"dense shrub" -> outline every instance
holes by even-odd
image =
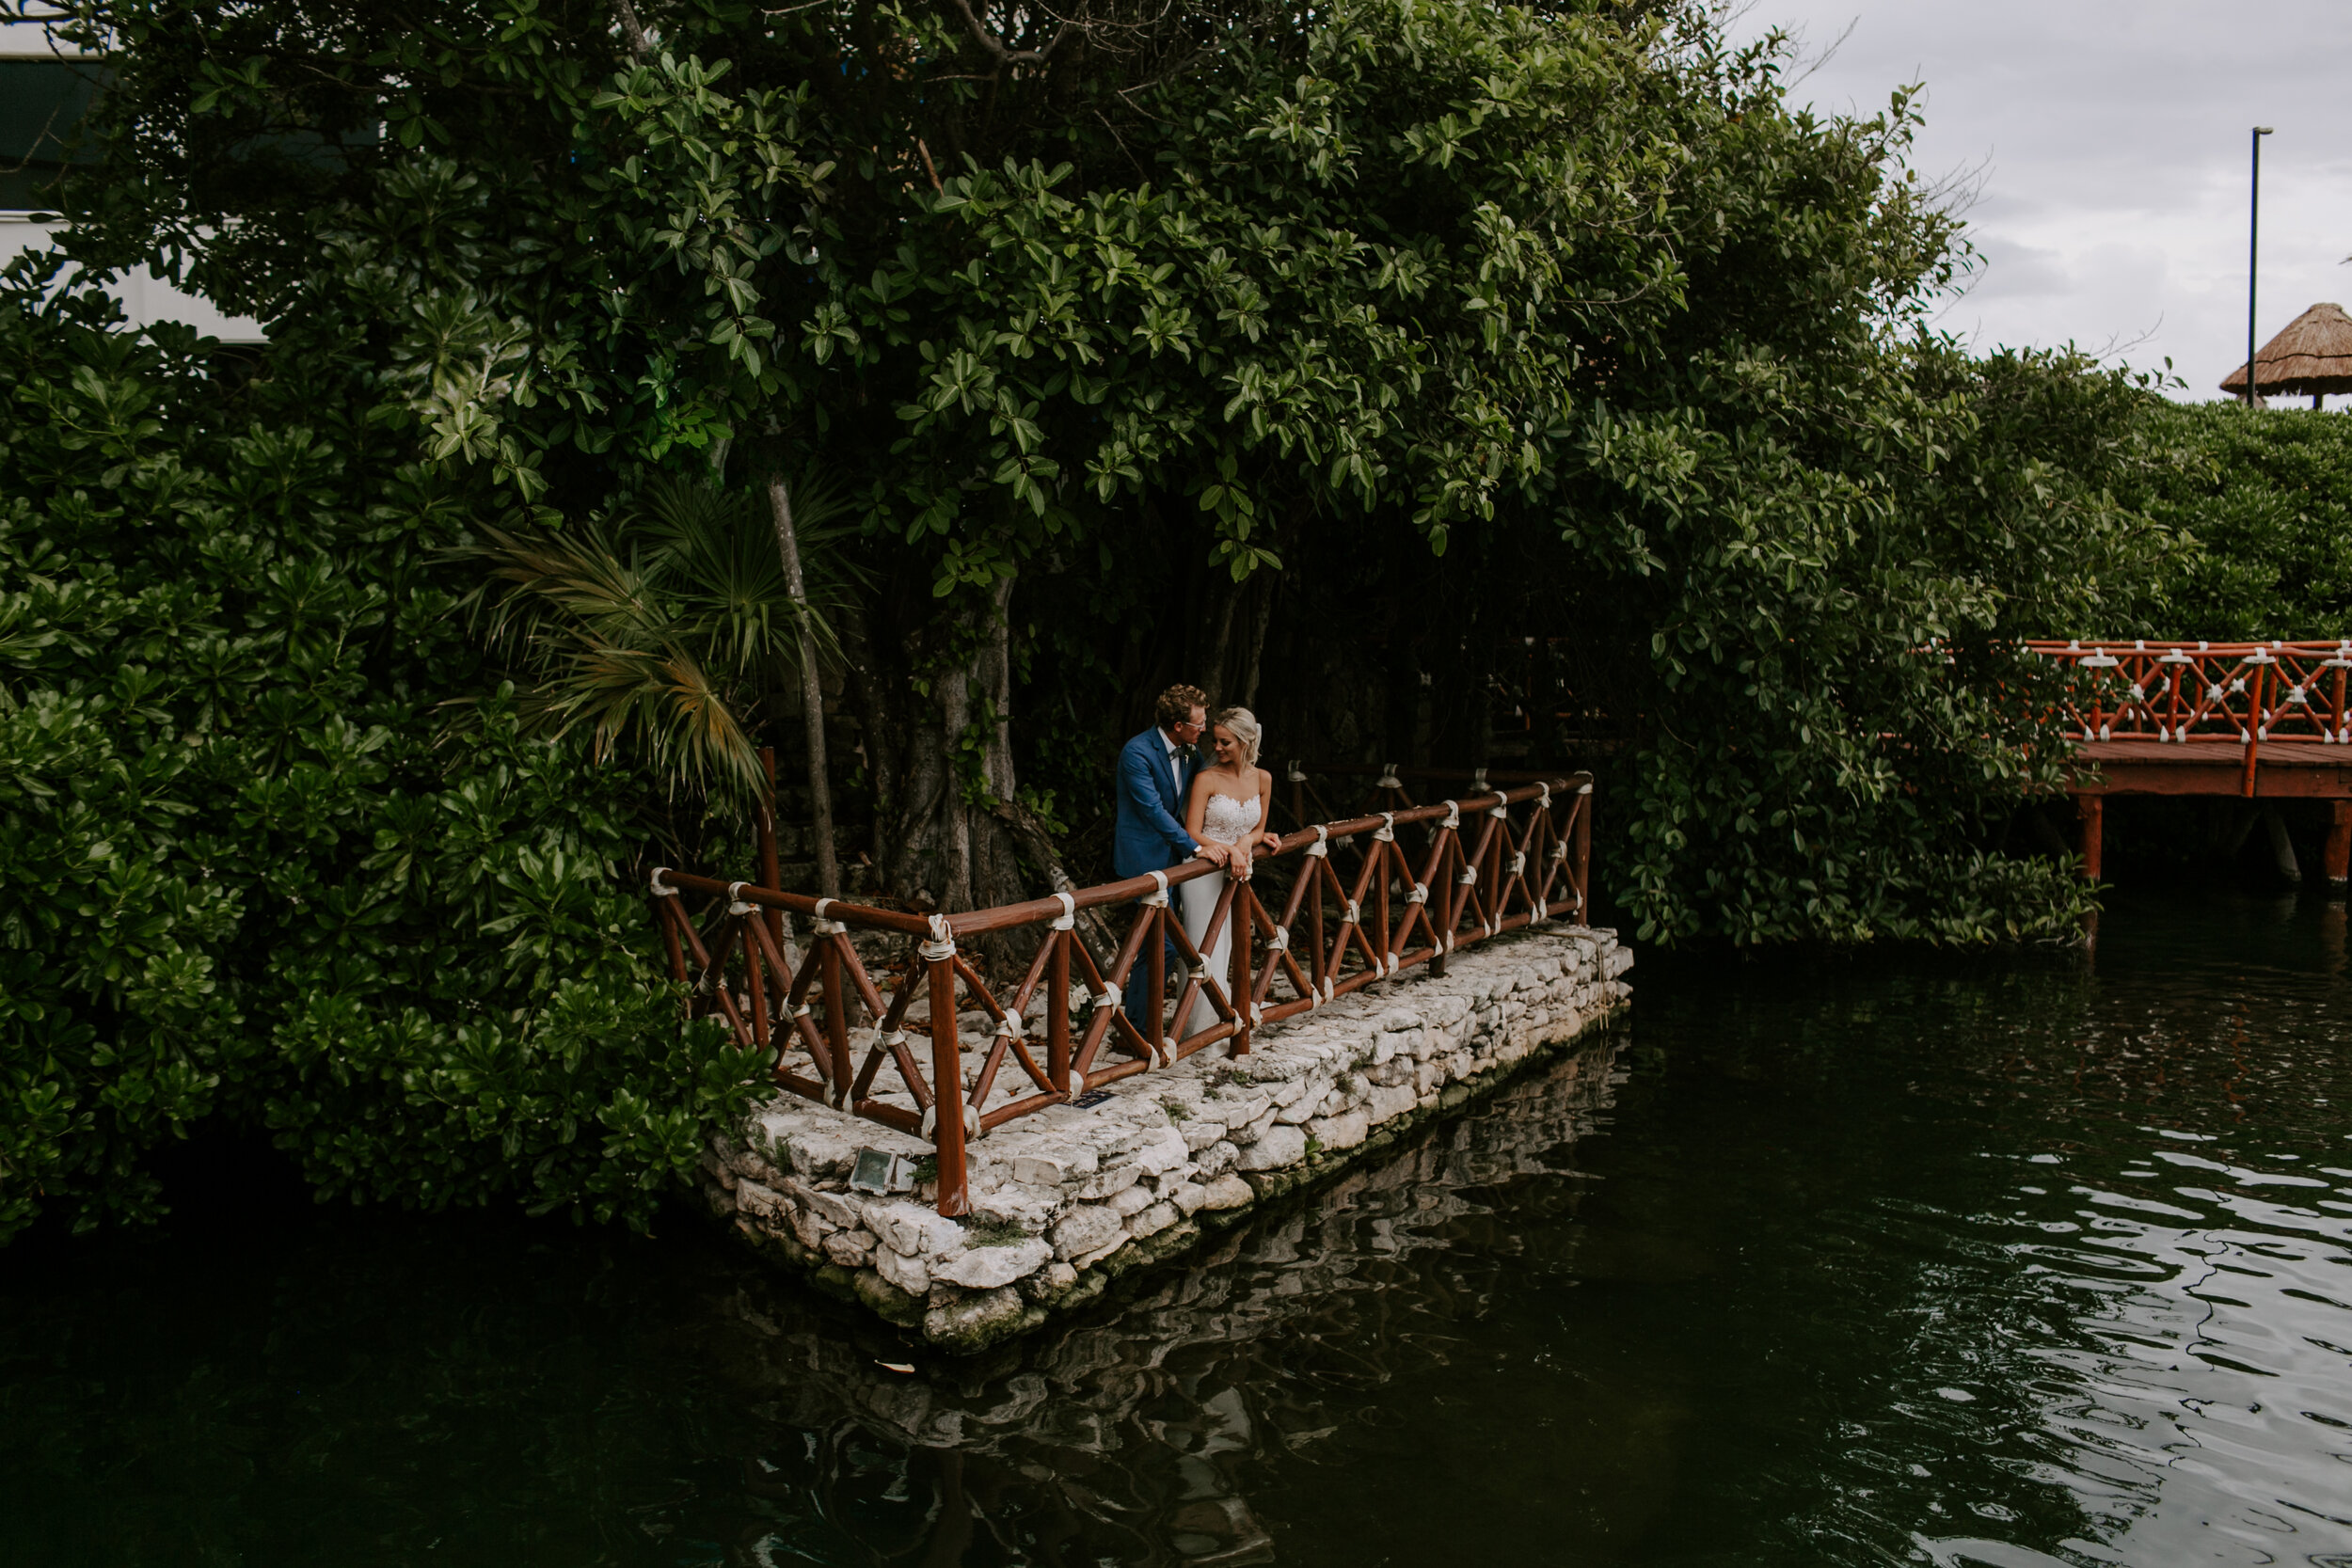
[[[283,378],[283,358],[240,386],[183,329],[127,332],[102,294],[50,293],[41,269],[25,262],[0,283],[0,1239],[59,1202],[82,1224],[156,1213],[159,1191],[141,1156],[211,1116],[269,1133],[322,1194],[442,1206],[512,1193],[535,1207],[641,1219],[658,1191],[696,1158],[699,1126],[739,1096],[750,1064],[700,1030],[681,1036],[674,999],[646,958],[648,923],[617,874],[636,852],[627,776],[585,768],[576,752],[523,739],[453,609],[457,578],[437,553],[457,540],[470,502],[357,425],[351,387]],[[438,705],[463,692],[485,699],[464,710]]]
[[[2151,403],[2144,415],[2151,461],[2124,498],[2181,539],[2150,602],[2129,630],[2136,635],[2219,641],[2352,637],[2352,418],[2301,409],[2249,409],[2230,402],[2183,405]]]

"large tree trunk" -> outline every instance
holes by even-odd
[[[1050,855],[1040,859],[1039,877],[1025,876],[1010,728],[1012,695],[1008,613],[1014,582],[1002,581],[977,612],[958,625],[942,626],[934,600],[916,587],[891,581],[872,609],[872,619],[845,617],[851,694],[866,730],[866,761],[875,793],[875,855],[882,890],[918,907],[951,912],[1024,900],[1048,890],[1057,865]],[[1021,933],[1014,939],[979,939],[975,949],[988,958],[1026,962],[1036,933]],[[948,647],[975,650],[941,664],[925,642],[944,636]],[[966,748],[977,741],[977,780]]]
[[[824,700],[816,642],[807,624],[809,604],[797,540],[788,483],[781,473],[772,473],[768,485],[776,537],[789,594],[801,616],[798,627],[799,658],[806,737],[815,855],[820,896],[839,897],[841,883],[834,839],[833,814],[824,726]]]

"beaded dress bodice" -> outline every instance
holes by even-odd
[[[1246,799],[1213,793],[1205,804],[1201,836],[1216,843],[1230,845],[1236,843],[1259,825],[1260,802],[1254,796]]]

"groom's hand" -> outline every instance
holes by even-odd
[[[1211,864],[1221,866],[1229,864],[1231,850],[1225,846],[1214,843],[1196,844],[1194,857],[1208,861]]]

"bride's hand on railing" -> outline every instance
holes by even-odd
[[[1235,843],[1232,847],[1230,860],[1228,863],[1228,874],[1233,880],[1244,881],[1250,879],[1252,862],[1252,846],[1250,840],[1244,839]]]
[[[1261,834],[1259,841],[1266,851],[1270,853],[1279,851],[1281,842],[1281,834],[1268,830]]]

